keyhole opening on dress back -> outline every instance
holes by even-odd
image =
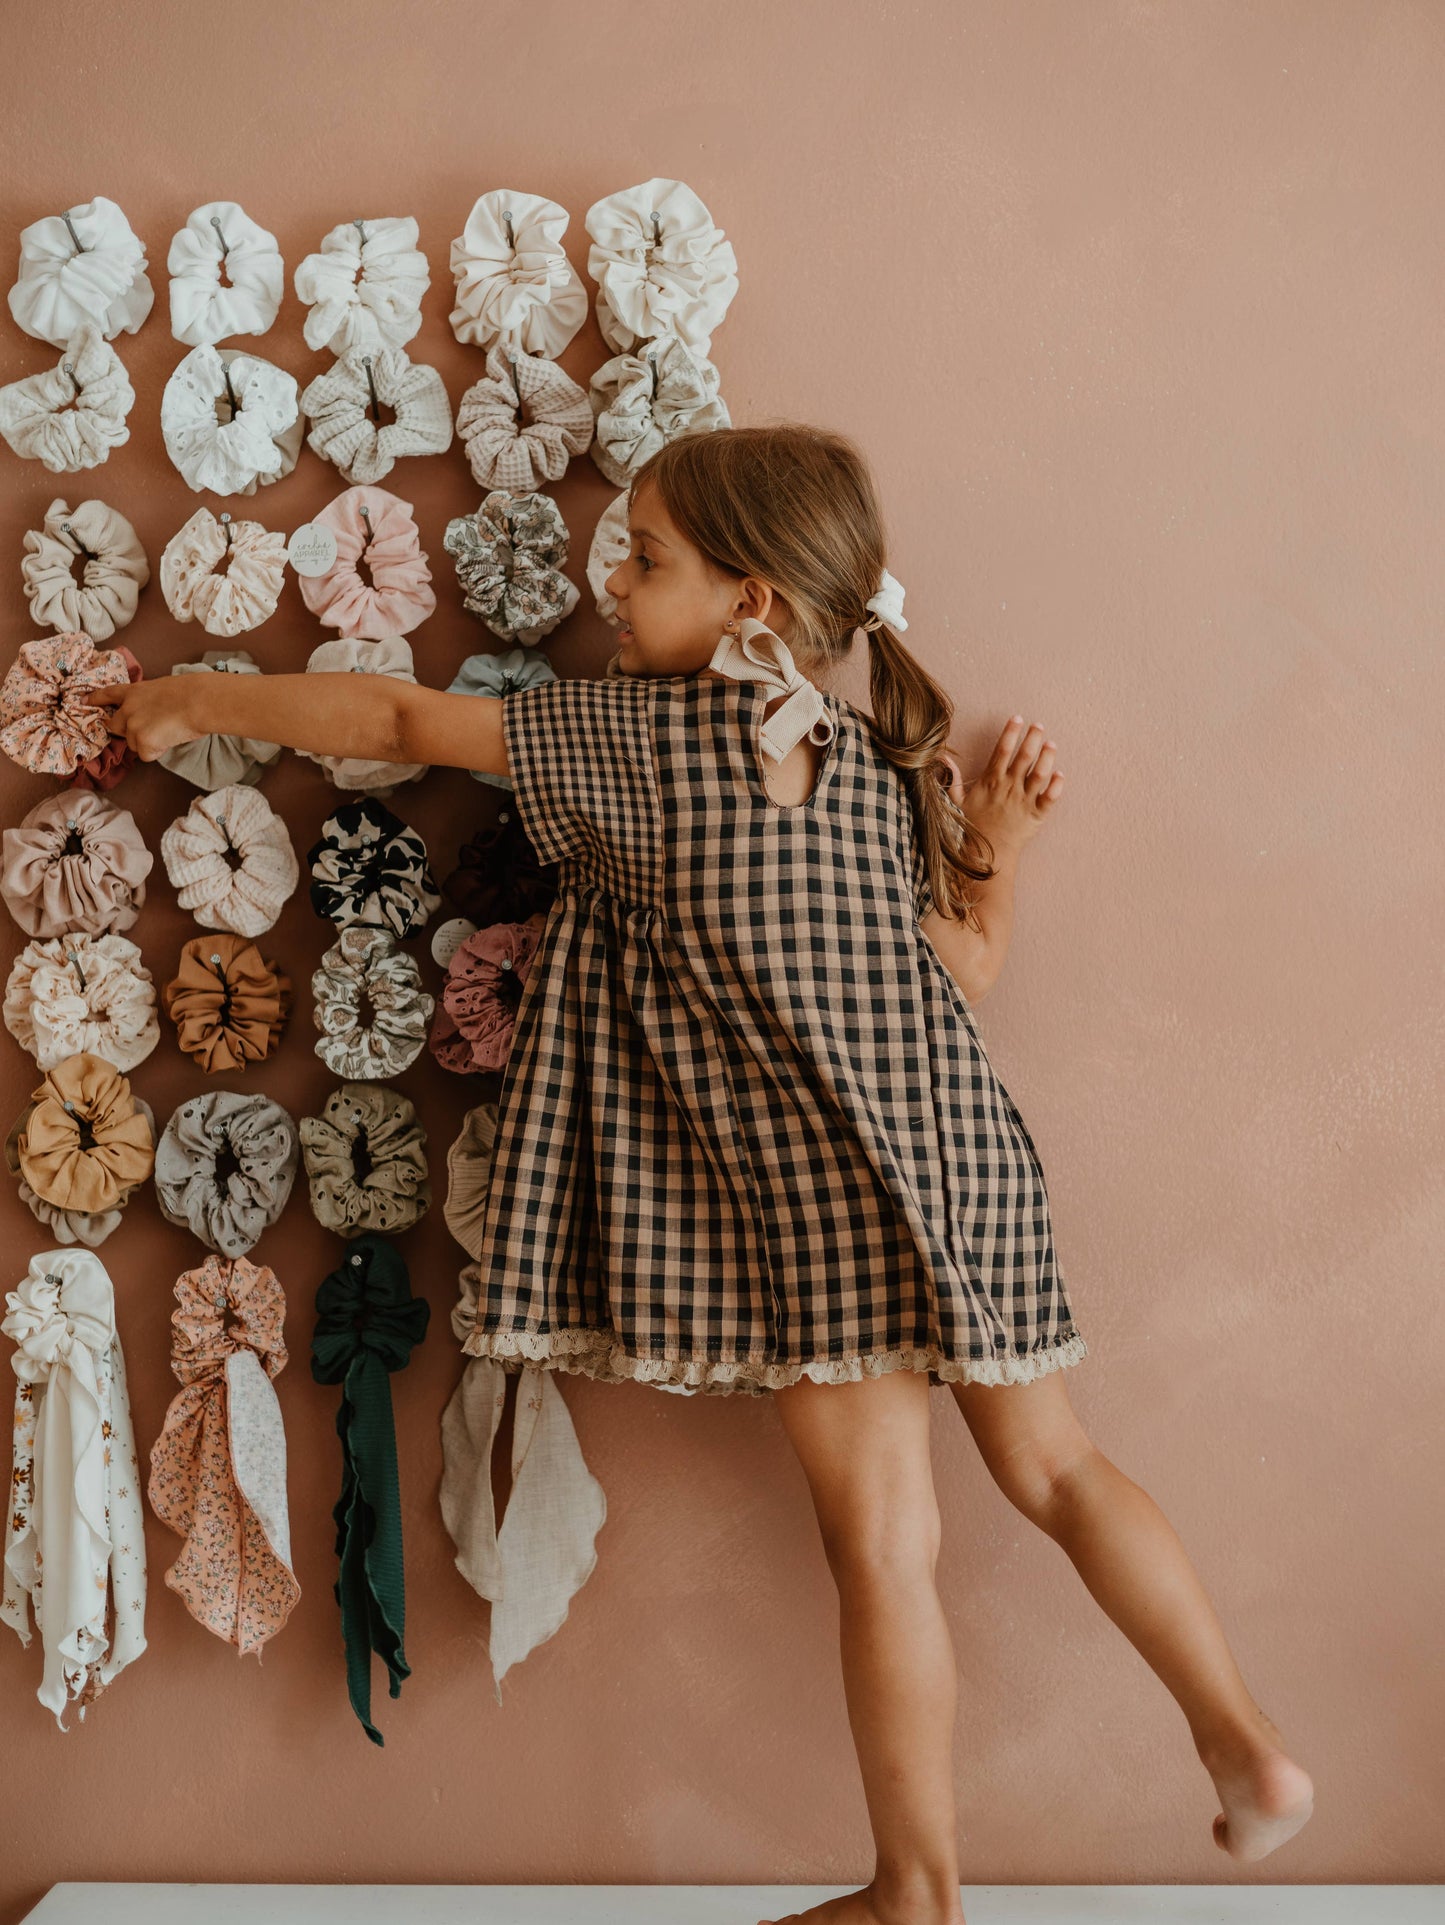
[[[828,759],[837,749],[838,721],[833,715],[834,731],[832,740],[820,745],[804,736],[780,762],[773,762],[762,748],[760,737],[769,709],[782,706],[782,699],[756,682],[747,682],[742,687],[756,691],[748,744],[758,782],[769,805],[783,812],[809,806],[826,772]]]

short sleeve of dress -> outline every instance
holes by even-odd
[[[608,880],[615,884],[647,874],[657,843],[660,820],[652,739],[652,688],[645,677],[561,678],[511,691],[502,697],[502,726],[516,809],[524,832],[543,864],[574,860],[591,873],[609,869]]]

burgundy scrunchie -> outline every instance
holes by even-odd
[[[495,923],[466,937],[453,954],[429,1039],[432,1053],[442,1067],[460,1073],[504,1069],[511,1048],[516,1014],[547,919],[540,912],[520,922]]]
[[[513,805],[502,808],[493,826],[478,830],[459,850],[457,865],[439,886],[459,914],[480,927],[491,923],[524,920],[530,915],[546,912],[557,895],[556,864],[542,865],[521,824],[520,816]]]

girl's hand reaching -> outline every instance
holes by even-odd
[[[1041,828],[1062,791],[1062,774],[1054,768],[1055,741],[1044,737],[1040,724],[1032,723],[1025,729],[1022,716],[1013,716],[1004,728],[984,770],[970,782],[961,783],[961,804],[970,820],[983,830],[997,850],[1001,847],[1019,848]],[[947,757],[956,777],[948,792],[958,801],[962,774],[952,757]]]
[[[188,677],[164,677],[156,680],[86,689],[83,694],[87,704],[106,708],[105,722],[110,734],[122,736],[141,761],[153,761],[169,749],[194,740],[209,732],[205,727],[197,727],[190,714]]]

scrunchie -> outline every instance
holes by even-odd
[[[498,699],[513,691],[557,679],[555,670],[547,657],[537,649],[516,647],[501,653],[478,653],[465,659],[448,687],[447,693],[480,695]],[[511,792],[515,785],[512,777],[487,771],[471,770],[472,778]]]
[[[380,217],[339,223],[322,239],[320,251],[306,256],[294,271],[295,296],[309,308],[302,332],[309,348],[338,355],[375,350],[385,345],[404,347],[421,327],[420,300],[431,282],[427,260],[418,247],[419,225],[413,217]]]
[[[130,437],[126,419],[135,402],[135,392],[120,358],[92,326],[79,329],[54,369],[0,387],[0,435],[20,458],[39,460],[51,473],[67,473],[97,466]]]
[[[283,1334],[285,1298],[275,1272],[244,1257],[228,1259],[212,1255],[176,1279],[170,1367],[182,1386],[169,1404],[160,1434],[151,1449],[147,1492],[154,1513],[186,1542],[163,1579],[200,1624],[244,1654],[261,1649],[283,1626],[302,1592],[291,1562],[284,1425],[273,1381],[289,1361]]]
[[[38,1219],[51,1224],[63,1242],[99,1243],[114,1226],[136,1189],[150,1177],[155,1163],[154,1128],[149,1107],[133,1096],[128,1078],[111,1063],[91,1053],[70,1055],[46,1073],[12,1130],[12,1158],[27,1202]]]
[[[699,197],[681,181],[657,178],[595,201],[584,218],[591,240],[586,271],[599,286],[594,312],[604,339],[614,351],[627,353],[640,341],[662,335],[677,336],[701,356],[709,354],[712,330],[721,322],[738,288],[735,252]]]
[[[120,1071],[130,1071],[151,1054],[159,1039],[155,986],[137,945],[121,934],[75,935],[32,940],[14,959],[4,993],[3,1018],[6,1027],[42,1070],[50,1070],[72,1054],[87,1053],[106,1059]]]
[[[301,396],[301,407],[310,424],[306,439],[312,450],[335,465],[351,483],[376,483],[389,473],[398,458],[438,454],[451,446],[453,428],[450,404],[442,377],[435,367],[412,362],[402,347],[387,347],[341,355],[329,370],[313,379]],[[378,426],[379,405],[394,409],[395,420]]]
[[[188,1228],[210,1248],[230,1258],[247,1254],[267,1227],[279,1218],[291,1192],[299,1162],[296,1126],[288,1112],[265,1094],[215,1090],[182,1104],[171,1116],[155,1151],[155,1187],[160,1210],[168,1221]]]
[[[462,233],[451,242],[450,266],[455,282],[455,304],[448,320],[459,343],[490,348],[499,338],[515,341],[526,353],[556,359],[587,320],[588,291],[561,244],[570,218],[565,208],[545,197],[498,189],[480,195],[471,210]]]
[[[474,1261],[482,1256],[482,1236],[499,1120],[499,1106],[495,1101],[478,1104],[465,1113],[460,1131],[447,1152],[448,1183],[443,1209],[448,1231]],[[459,1341],[468,1332],[458,1331]]]
[[[146,1559],[139,1473],[123,1352],[116,1326],[113,1283],[99,1260],[88,1252],[51,1250],[35,1253],[19,1286],[6,1294],[7,1312],[0,1327],[15,1343],[14,1458],[0,1595],[0,1616],[29,1648],[32,1611],[45,1653],[38,1700],[54,1713],[61,1731],[67,1702],[77,1704],[79,1718],[124,1668],[145,1650]]]
[[[316,913],[342,927],[359,922],[384,928],[401,941],[421,928],[441,902],[422,837],[373,797],[359,801],[341,805],[323,825],[322,837],[307,854],[312,878],[310,898]]]
[[[59,1245],[99,1246],[120,1223],[123,1208],[128,1196],[112,1209],[94,1212],[75,1210],[39,1197],[26,1180],[20,1156],[21,1136],[32,1106],[27,1105],[10,1129],[4,1144],[5,1163],[10,1175],[16,1182],[19,1199]],[[144,1099],[133,1095],[135,1110],[150,1131],[152,1142],[158,1133],[154,1112]]]
[[[286,537],[252,520],[233,521],[227,515],[225,525],[206,507],[199,508],[168,542],[160,561],[160,582],[167,607],[178,622],[198,620],[207,632],[227,639],[260,626],[275,612],[284,582],[287,553]],[[216,572],[225,561],[225,573]]]
[[[559,509],[550,496],[535,492],[516,497],[495,489],[484,498],[475,514],[453,518],[447,525],[443,547],[453,556],[466,610],[482,619],[498,636],[525,644],[535,642],[555,628],[577,605],[580,591],[561,571],[568,553],[568,532]]]
[[[590,451],[598,468],[614,485],[626,488],[639,468],[663,445],[684,435],[730,427],[731,417],[718,391],[720,376],[712,362],[688,348],[682,341],[672,337],[641,343],[635,352],[616,355],[595,372],[590,382],[590,404],[596,416],[596,438]]]
[[[557,866],[541,864],[514,808],[502,808],[491,826],[479,830],[459,849],[457,865],[441,884],[446,899],[476,927],[499,922],[520,921],[535,913],[545,913],[557,895]]]
[[[112,740],[104,709],[82,699],[84,690],[125,685],[132,680],[131,665],[140,670],[134,656],[120,647],[99,650],[88,635],[78,631],[23,643],[0,688],[0,746],[10,758],[32,773],[69,776],[89,760],[103,755]]]
[[[341,1612],[349,1702],[371,1741],[380,1746],[385,1740],[371,1720],[370,1653],[380,1655],[388,1671],[390,1697],[399,1697],[402,1681],[412,1674],[404,1653],[405,1604],[402,1523],[390,1374],[405,1367],[429,1325],[430,1305],[411,1293],[407,1266],[394,1247],[381,1238],[364,1234],[350,1241],[339,1265],[319,1286],[315,1299],[317,1318],[311,1352],[312,1376],[317,1383],[343,1385],[336,1423],[342,1454],[341,1493],[333,1510],[339,1571],[333,1590]]]
[[[161,836],[162,859],[181,907],[191,912],[203,928],[228,930],[251,938],[271,928],[299,881],[299,866],[285,824],[256,789],[233,784],[194,799],[187,814],[171,823]],[[232,870],[226,859],[228,849],[240,857],[240,866]]]
[[[260,739],[212,732],[166,749],[156,758],[160,764],[183,779],[208,792],[233,785],[254,786],[281,755],[281,744]],[[214,650],[205,652],[199,661],[172,664],[171,675],[214,673],[251,676],[262,672],[245,650]]]
[[[93,792],[109,791],[121,781],[138,760],[137,754],[123,734],[108,734],[105,744],[97,753],[79,764],[69,778],[72,787]],[[144,679],[141,663],[124,642],[112,643],[111,651],[125,667],[129,683],[134,684]]]
[[[571,457],[586,451],[593,438],[593,410],[586,392],[554,361],[527,354],[511,343],[498,341],[487,353],[487,372],[462,397],[456,423],[474,478],[484,488],[518,493],[534,490],[565,475]],[[525,410],[527,425],[519,426],[519,417]]]
[[[477,930],[460,943],[448,966],[441,1001],[429,1040],[433,1055],[442,1067],[463,1074],[504,1069],[512,1046],[516,1014],[547,919],[539,913],[519,923],[498,923]]]
[[[306,673],[360,673],[380,675],[414,684],[416,679],[410,645],[398,634],[373,641],[337,638],[319,644],[307,661]],[[395,763],[348,756],[326,755],[309,751],[296,751],[320,765],[331,782],[339,789],[387,794],[400,785],[426,775],[429,765]]]
[[[358,487],[345,491],[311,519],[336,537],[336,562],[324,575],[297,578],[304,603],[324,626],[336,628],[343,638],[377,640],[410,633],[435,610],[436,599],[411,504],[380,488]],[[371,582],[362,582],[356,564],[364,557]]]
[[[247,495],[288,475],[296,465],[304,430],[295,377],[276,365],[243,351],[206,344],[194,348],[181,360],[166,383],[161,402],[161,427],[170,459],[192,490]]]
[[[424,1049],[435,1000],[424,988],[419,967],[387,931],[354,923],[342,930],[337,942],[325,952],[312,978],[313,1016],[319,1035],[314,1051],[334,1074],[346,1078],[374,1079],[390,1077],[408,1068]],[[363,1004],[369,1010],[369,1019],[363,1019]]]
[[[140,591],[150,579],[149,561],[133,527],[123,515],[98,499],[83,500],[73,512],[62,497],[54,499],[47,510],[42,529],[26,531],[21,568],[23,585],[34,622],[69,633],[83,631],[95,642],[105,641],[134,618]],[[79,583],[72,567],[78,554],[84,562]]]
[[[146,897],[147,881],[154,863],[130,812],[94,793],[71,792],[46,796],[25,815],[18,827],[5,829],[0,837],[0,892],[13,919],[29,936],[47,938],[69,933],[99,934],[107,930],[123,931],[134,924]]]
[[[410,1100],[398,1089],[351,1081],[342,1083],[326,1100],[321,1115],[302,1117],[299,1129],[313,1215],[324,1227],[344,1235],[366,1230],[396,1235],[413,1227],[430,1207],[431,1197],[425,1148],[427,1137]]]
[[[586,570],[588,581],[595,598],[598,614],[614,626],[618,626],[615,598],[606,587],[607,580],[630,555],[629,497],[625,488],[609,505],[597,522],[590,547]]]
[[[229,932],[193,938],[182,947],[177,974],[161,990],[162,1007],[177,1029],[179,1047],[208,1074],[236,1073],[275,1054],[291,1008],[292,984],[250,941]]]
[[[154,289],[144,270],[148,264],[144,246],[115,202],[98,195],[61,215],[44,217],[20,231],[20,275],[7,297],[13,318],[28,335],[62,347],[88,322],[106,339],[123,330],[134,335],[148,315],[154,302]]]
[[[232,336],[265,334],[275,321],[284,288],[284,266],[275,236],[250,218],[235,201],[215,200],[196,208],[172,238],[168,258],[172,336],[192,347],[214,343]],[[229,285],[221,285],[223,270]]]

